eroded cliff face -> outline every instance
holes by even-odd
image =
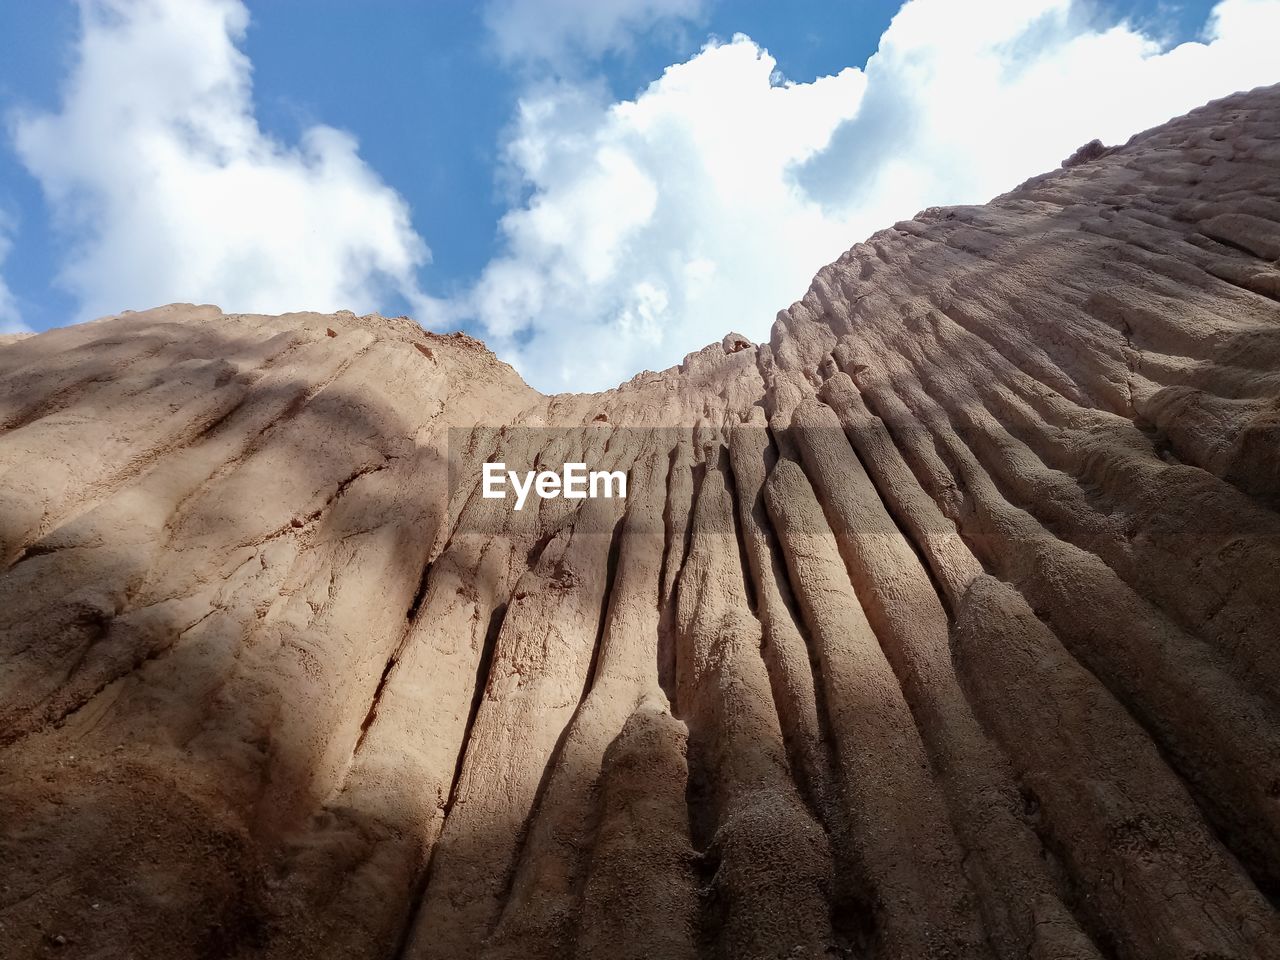
[[[604,394],[541,397],[471,338],[425,334],[409,321],[350,315],[225,316],[215,308],[173,305],[0,345],[0,954],[14,958],[747,958],[1280,958],[1280,306],[1280,87],[1224,99],[1109,151],[1095,147],[988,205],[927,211],[852,248],[779,318],[768,346],[736,336]],[[627,499],[496,501],[480,497],[480,462],[552,466],[571,460],[629,472]]]

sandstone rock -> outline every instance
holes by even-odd
[[[1280,86],[1227,97],[1113,148],[1089,143],[1062,166],[981,207],[932,208],[871,237],[822,270],[761,346],[738,334],[603,394],[540,396],[471,336],[425,334],[409,319],[303,313],[260,318],[182,303],[0,342],[0,948],[4,957],[271,958],[911,958],[1280,958],[1280,284]],[[627,499],[532,500],[526,510],[480,496],[480,464],[499,459],[518,470],[576,461],[628,472]]]

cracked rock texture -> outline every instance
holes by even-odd
[[[1063,166],[983,206],[923,210],[827,265],[760,346],[737,334],[604,394],[541,396],[470,337],[425,334],[410,320],[350,315],[227,316],[211,306],[174,305],[2,342],[0,363],[0,954],[7,958],[319,958],[377,960],[850,957],[919,960],[1280,958],[1280,119],[1280,87],[1232,96],[1112,148],[1089,144]],[[478,495],[481,462],[579,462],[629,473],[627,499],[531,500],[525,510]]]

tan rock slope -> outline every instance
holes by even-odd
[[[1280,957],[1280,86],[1229,97],[1112,149],[1084,148],[1067,165],[983,206],[928,210],[875,236],[824,269],[760,347],[737,335],[604,394],[541,397],[474,339],[426,334],[410,321],[351,315],[224,316],[217,308],[172,305],[0,345],[0,949],[5,958],[351,958],[377,960],[856,957],[895,960]],[[629,472],[627,499],[531,500],[524,510],[478,495],[481,462],[553,466],[572,460]]]

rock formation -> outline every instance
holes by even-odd
[[[1062,167],[982,206],[927,210],[872,237],[823,269],[759,347],[739,334],[603,394],[540,396],[472,338],[424,333],[410,320],[350,315],[227,316],[210,306],[173,305],[9,341],[0,347],[0,946],[3,957],[445,960],[852,957],[897,960],[1280,957],[1280,86],[1229,97],[1114,148],[1088,144]],[[524,510],[480,495],[480,463],[582,463],[628,473],[627,498],[531,500]]]

